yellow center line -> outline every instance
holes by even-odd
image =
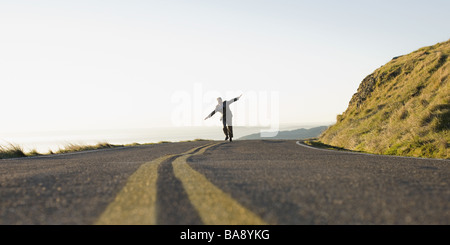
[[[208,148],[212,146],[209,146],[202,149],[198,152],[194,154],[180,156],[172,162],[175,176],[182,181],[184,188],[188,195],[191,202],[196,209],[204,224],[209,225],[263,225],[267,224],[258,216],[249,210],[242,206],[228,194],[221,190],[209,181],[205,176],[191,168],[187,163],[187,159],[193,155],[202,154]]]
[[[157,175],[159,165],[163,162],[178,155],[167,155],[146,163],[145,163],[138,168],[138,170],[129,177],[126,184],[117,195],[112,203],[110,203],[95,223],[97,225],[153,225],[157,223],[156,219]],[[206,146],[204,145],[192,149],[182,154],[189,154]]]
[[[249,210],[242,206],[228,194],[224,192],[207,180],[205,176],[191,168],[186,161],[189,157],[202,154],[208,149],[222,143],[213,143],[194,148],[182,154],[171,155],[167,155],[146,163],[139,167],[137,171],[130,176],[125,186],[117,195],[114,201],[108,205],[95,224],[100,225],[153,225],[157,224],[157,219],[156,208],[158,168],[161,163],[173,157],[177,157],[172,163],[175,176],[180,179],[189,198],[204,223],[208,225],[261,225],[266,224],[263,220]]]
[[[113,202],[109,204],[98,220],[95,224],[100,225],[151,225],[156,224],[156,212],[155,214],[157,172],[159,164],[175,155],[167,155],[150,162],[143,164],[134,174],[130,176],[126,184],[118,194]]]

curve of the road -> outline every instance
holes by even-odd
[[[206,224],[372,224],[450,224],[450,160],[444,160],[390,157],[366,154],[350,154],[346,152],[320,150],[303,145],[294,140],[243,140],[232,142],[205,141],[159,144],[80,153],[8,160],[0,160],[0,224]]]

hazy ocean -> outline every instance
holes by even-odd
[[[174,142],[199,139],[222,140],[225,138],[221,127],[211,126],[209,127],[181,127],[159,128],[137,129],[98,130],[72,131],[29,132],[19,133],[0,133],[0,145],[5,146],[10,143],[22,146],[25,151],[30,151],[34,149],[41,153],[48,153],[50,150],[55,151],[69,144],[78,144],[82,145],[95,144],[102,142],[107,142],[111,144],[151,143],[156,143],[162,141],[169,141]],[[234,129],[234,138],[237,139],[250,134],[259,133],[262,128],[258,127],[242,127],[236,126]],[[301,128],[309,128],[313,126],[290,126],[280,127],[280,130],[289,130]]]

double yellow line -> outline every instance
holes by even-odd
[[[228,194],[221,190],[209,181],[205,176],[191,168],[186,162],[189,157],[203,154],[207,149],[222,143],[214,143],[194,148],[184,153],[175,155],[167,155],[142,165],[135,173],[130,176],[125,186],[118,194],[113,202],[109,204],[95,224],[102,225],[154,225],[158,224],[156,210],[158,168],[161,163],[170,159],[175,158],[172,163],[175,176],[181,181],[189,199],[197,211],[204,224],[209,225],[262,225],[266,223],[254,213],[242,206]]]

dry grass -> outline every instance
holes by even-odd
[[[26,155],[24,152],[23,148],[20,146],[12,144],[10,144],[6,146],[0,146],[0,159],[10,158],[25,157]]]
[[[46,155],[41,153],[34,149],[26,153],[23,148],[18,145],[10,144],[6,146],[0,146],[0,159],[13,158],[17,158],[31,156],[35,156]],[[47,153],[48,155],[55,154],[75,152],[82,151],[111,148],[124,146],[122,145],[114,145],[107,143],[99,143],[95,145],[85,145],[69,144],[55,152],[51,150]]]
[[[0,146],[0,159],[13,158],[32,156],[48,155],[57,154],[85,151],[103,149],[113,148],[120,147],[129,147],[145,145],[153,145],[160,144],[173,143],[170,141],[162,141],[155,143],[134,143],[123,145],[112,144],[105,142],[100,143],[92,145],[68,144],[55,152],[51,150],[45,154],[39,153],[35,148],[29,152],[25,152],[22,147],[18,145],[10,144],[7,146]],[[180,141],[183,142],[208,141],[204,139],[196,139],[194,140]]]
[[[350,103],[348,108],[343,114],[338,116],[337,123],[324,132],[320,137],[320,141],[324,143],[353,150],[382,154],[437,158],[450,158],[449,144],[450,140],[450,85],[449,81],[450,61],[450,40],[430,47],[426,47],[407,55],[396,58],[377,70],[372,74],[375,81],[372,91],[359,89],[352,99],[361,103]],[[359,97],[363,93],[365,97]]]
[[[110,144],[106,142],[102,142],[104,143],[99,143],[95,145],[87,145],[69,144],[63,147],[65,148],[59,149],[56,153],[56,154],[63,153],[68,153],[75,152],[92,150],[103,149],[119,147],[123,147],[125,145],[116,145]]]

